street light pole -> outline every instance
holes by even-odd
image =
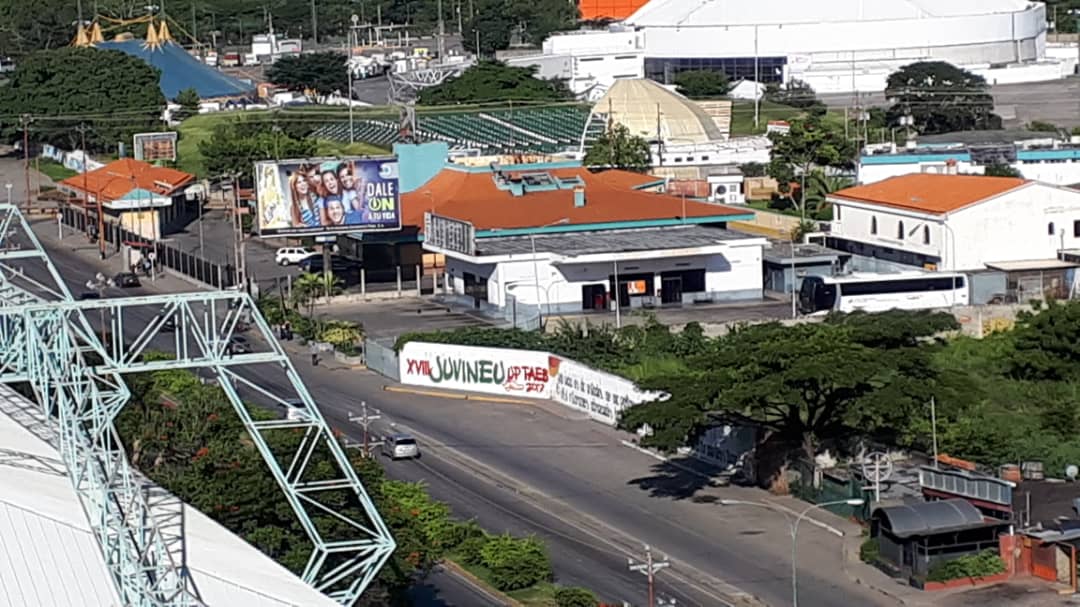
[[[792,539],[791,554],[791,573],[792,601],[793,607],[798,607],[797,549],[797,535],[799,526],[803,519],[812,511],[830,506],[840,505],[861,506],[866,502],[858,497],[853,499],[840,500],[811,505],[800,512],[792,520],[788,512],[768,502],[747,501],[722,499],[719,503],[724,506],[733,506],[737,505],[757,507],[774,511],[782,515],[789,525],[789,531]]]
[[[354,113],[352,96],[353,92],[353,61],[354,37],[359,18],[355,13],[351,17],[351,25],[348,37],[348,62],[347,66],[348,80],[348,90],[347,94],[349,125],[349,140],[350,144],[355,143],[354,120]]]
[[[660,570],[670,566],[670,562],[666,560],[660,561],[654,561],[650,546],[644,546],[645,556],[645,562],[638,564],[632,559],[628,559],[629,570],[643,573],[647,577],[648,589],[648,607],[655,607],[655,573]]]
[[[541,330],[543,327],[543,320],[542,307],[540,293],[540,286],[536,246],[535,239],[535,231],[530,234],[531,251],[534,274],[534,279],[536,302],[539,323]],[[569,218],[562,218],[558,220],[542,226],[537,229],[543,229],[557,225],[565,224],[569,222]]]
[[[102,299],[106,290],[114,285],[113,281],[100,272],[92,279],[88,280],[85,284],[87,288],[96,292],[99,299]],[[101,339],[105,342],[107,331],[105,312],[105,308],[103,307],[99,310],[100,316],[100,323]]]

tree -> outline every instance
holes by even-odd
[[[984,78],[945,62],[934,61],[912,63],[891,74],[887,80],[885,95],[892,105],[886,113],[890,126],[903,126],[901,119],[909,114],[913,118],[915,131],[925,134],[933,134],[969,130],[1001,129],[1002,123],[1001,118],[993,113],[994,103]]]
[[[526,588],[551,577],[550,561],[543,544],[534,537],[518,538],[506,534],[491,537],[480,550],[481,562],[491,571],[491,580],[500,591],[511,591]]]
[[[675,83],[677,87],[677,92],[691,99],[707,99],[721,97],[728,93],[730,86],[729,80],[723,72],[711,70],[686,70],[678,73],[675,78]]]
[[[175,119],[182,120],[198,114],[201,100],[197,91],[193,88],[186,88],[178,93],[175,102],[181,106],[180,110],[174,114]]]
[[[335,93],[348,94],[348,76],[346,66],[347,56],[338,52],[318,52],[282,57],[267,70],[267,79],[292,91],[313,91],[320,96],[330,95]]]
[[[1022,172],[1008,164],[1000,163],[994,163],[986,166],[983,174],[987,176],[1004,177],[1023,178]]]
[[[477,10],[464,26],[462,40],[464,47],[471,52],[476,52],[476,41],[479,36],[480,53],[491,57],[496,51],[508,48],[514,39],[521,44],[539,46],[553,31],[573,29],[577,26],[578,11],[575,3],[569,3],[562,0],[481,0],[477,5]]]
[[[16,116],[27,115],[40,118],[29,130],[31,140],[73,149],[81,146],[80,125],[86,125],[86,143],[91,152],[104,151],[123,141],[129,141],[134,133],[158,130],[165,105],[165,99],[159,87],[160,73],[142,60],[117,51],[88,48],[62,48],[34,53],[21,60],[8,85],[0,89],[0,113],[9,117],[4,135],[13,139],[22,135]]]
[[[1080,377],[1080,302],[1070,301],[1065,303],[1052,303],[1037,313],[1025,313],[1018,319],[1019,323],[1014,333],[1014,352],[1009,367],[1010,373],[1017,378],[1039,381],[1058,381]],[[1039,293],[1032,293],[1031,297],[1038,297]]]
[[[614,168],[639,172],[645,172],[651,166],[651,154],[648,143],[641,137],[631,134],[627,127],[619,123],[611,123],[606,131],[596,139],[588,148],[583,163],[589,167],[597,167]]]
[[[313,139],[297,137],[298,132],[290,129],[288,125],[280,125],[274,122],[242,118],[217,125],[210,138],[199,143],[199,150],[203,157],[205,166],[210,175],[239,175],[242,183],[251,184],[254,162],[276,159],[312,157],[316,152],[317,144]]]
[[[557,588],[554,595],[555,601],[557,607],[597,607],[599,602],[595,594],[585,588],[570,587]]]
[[[1044,121],[1035,120],[1025,125],[1025,129],[1029,131],[1036,132],[1058,133],[1061,129],[1056,125],[1052,123]]]
[[[466,51],[482,56],[493,56],[497,50],[506,49],[510,43],[511,32],[514,28],[515,22],[508,9],[509,2],[505,0],[481,0],[478,6],[479,10],[475,14],[465,25],[463,31],[470,35],[462,35],[462,43]]]
[[[816,110],[820,109],[823,114],[826,106],[817,98],[816,93],[810,85],[800,80],[792,80],[784,84],[770,84],[766,87],[765,100],[775,103],[801,109]]]
[[[772,441],[801,456],[813,457],[822,446],[852,437],[890,435],[907,423],[906,418],[929,399],[936,377],[929,359],[930,345],[927,338],[957,325],[949,314],[896,312],[882,315],[853,314],[835,317],[824,323],[787,326],[775,322],[738,328],[689,360],[686,371],[645,382],[644,388],[668,391],[672,398],[630,407],[618,422],[624,430],[636,430],[646,424],[654,431],[642,441],[668,451],[692,442],[702,431],[718,423],[756,426],[768,432]]]
[[[77,18],[77,8],[75,4],[64,0],[41,0],[33,2],[23,2],[16,0],[8,0],[0,3],[0,21],[4,26],[0,31],[0,48],[5,55],[22,56],[40,50],[52,49],[69,45],[75,34],[72,24]]]
[[[826,124],[819,115],[808,115],[790,120],[790,127],[787,133],[774,132],[768,135],[773,144],[768,174],[778,181],[781,192],[791,194],[790,184],[797,179],[801,182],[799,201],[791,200],[802,216],[806,218],[806,181],[815,167],[849,167],[855,154],[852,144],[844,136],[843,132]]]
[[[806,183],[805,203],[808,210],[813,210],[814,215],[819,219],[826,219],[823,214],[831,211],[826,204],[827,196],[835,192],[853,185],[853,181],[845,176],[829,174],[820,169],[812,169]]]
[[[439,105],[509,101],[559,101],[569,99],[571,95],[562,80],[543,80],[536,77],[536,67],[514,67],[495,61],[482,61],[466,70],[460,75],[436,86],[424,89],[420,93],[419,102],[424,105]]]

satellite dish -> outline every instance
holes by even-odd
[[[872,452],[864,457],[861,463],[863,476],[869,481],[873,483],[881,483],[887,480],[891,477],[893,470],[893,465],[891,460],[888,455],[882,452]]]
[[[1071,481],[1076,480],[1077,475],[1080,474],[1080,469],[1075,465],[1071,464],[1066,467],[1065,472],[1066,477]]]

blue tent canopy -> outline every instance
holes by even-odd
[[[170,42],[151,48],[143,40],[106,41],[98,44],[96,48],[117,50],[139,58],[161,71],[160,88],[167,99],[174,100],[180,92],[188,88],[194,88],[202,99],[250,96],[256,89],[255,84],[248,84],[219,71],[202,63],[177,44]]]

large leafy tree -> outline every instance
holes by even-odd
[[[774,444],[785,445],[791,454],[813,457],[821,447],[861,436],[875,436],[902,441],[896,430],[907,427],[907,419],[930,398],[936,377],[929,359],[930,347],[925,338],[956,327],[956,321],[948,314],[895,312],[883,315],[852,315],[835,317],[826,322],[791,326],[771,323],[739,328],[716,342],[715,347],[692,357],[687,366],[694,371],[652,379],[645,387],[671,392],[671,399],[631,407],[622,415],[620,426],[631,431],[647,424],[654,431],[644,442],[670,451],[687,443],[718,421],[756,426],[766,431]]]
[[[288,127],[265,121],[251,120],[238,120],[217,125],[210,138],[199,143],[199,150],[204,159],[204,164],[209,176],[238,175],[242,183],[251,184],[254,162],[265,160],[312,157],[318,148],[315,140],[303,137]]]
[[[818,99],[814,90],[809,84],[800,80],[792,80],[784,84],[771,84],[767,86],[765,93],[765,99],[771,102],[797,108],[810,110],[815,113],[825,113],[826,105]]]
[[[945,62],[933,61],[908,64],[888,77],[885,95],[892,105],[887,112],[887,120],[891,126],[902,126],[902,118],[910,115],[914,122],[913,126],[919,133],[932,134],[968,130],[1001,129],[1002,123],[1001,118],[993,113],[994,103],[984,78]]]
[[[493,61],[483,61],[465,70],[460,76],[451,79],[440,85],[422,90],[419,99],[420,103],[426,105],[438,105],[506,101],[556,101],[568,99],[570,95],[564,82],[556,80],[543,80],[535,77],[536,69],[531,67],[516,67]]]
[[[141,60],[117,51],[98,50],[90,48],[61,48],[34,53],[21,60],[9,84],[0,89],[0,114],[10,117],[6,125],[6,135],[11,138],[21,135],[16,117],[25,115],[31,117],[30,136],[33,141],[55,144],[73,150],[81,144],[79,126],[86,126],[86,146],[93,152],[109,149],[121,142],[128,142],[134,133],[158,129],[166,101],[159,87],[159,72]]]
[[[728,78],[723,72],[712,70],[686,70],[678,73],[675,78],[675,83],[677,87],[677,92],[691,99],[707,99],[721,97],[729,92],[730,86]]]
[[[641,137],[632,134],[626,126],[619,123],[612,123],[589,147],[585,154],[584,165],[592,167],[614,168],[639,172],[644,172],[651,166],[651,155],[648,143]]]
[[[1014,352],[1010,363],[1010,371],[1014,376],[1024,379],[1040,381],[1057,381],[1080,378],[1080,302],[1072,301],[1065,303],[1053,303],[1039,313],[1022,315],[1014,336]],[[1039,293],[1032,293],[1031,297],[1038,297]]]
[[[462,40],[466,49],[475,52],[477,34],[479,34],[480,48],[484,55],[490,55],[496,50],[506,49],[514,37],[524,44],[538,46],[554,31],[572,29],[577,25],[578,11],[575,3],[558,0],[479,0],[476,4],[476,12],[464,23]]]
[[[847,140],[841,130],[825,122],[820,115],[813,113],[791,120],[789,132],[783,133],[776,132],[769,135],[773,145],[767,173],[779,182],[781,192],[791,193],[790,183],[800,181],[800,199],[792,201],[805,219],[807,212],[806,181],[811,178],[812,170],[817,167],[849,168],[856,152],[851,142]]]
[[[508,9],[510,3],[506,0],[480,0],[479,9],[472,18],[466,22],[462,39],[465,50],[483,56],[493,56],[495,51],[507,48],[510,44],[511,34],[516,24],[513,16]]]
[[[281,58],[271,66],[267,73],[267,78],[273,83],[293,91],[304,91],[311,90],[320,95],[328,95],[334,93],[346,94],[348,90],[348,79],[345,55],[337,52],[319,52]]]

